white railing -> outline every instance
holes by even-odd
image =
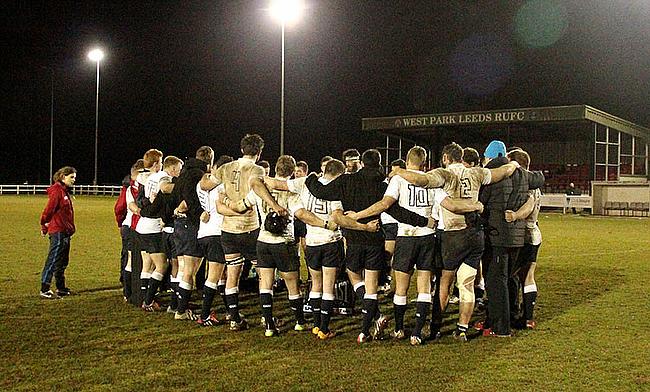
[[[543,194],[541,197],[541,207],[556,208],[562,208],[564,214],[568,208],[592,209],[592,197],[588,195],[576,195],[554,194]]]
[[[121,190],[121,186],[113,185],[75,185],[72,190],[73,195],[89,195],[112,196],[118,196]],[[45,194],[49,185],[31,185],[25,184],[21,185],[17,184],[10,184],[4,185],[0,184],[0,195],[7,194],[12,194],[16,195],[25,194]]]

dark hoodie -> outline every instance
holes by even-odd
[[[326,185],[319,182],[317,177],[314,173],[307,177],[306,184],[310,192],[317,198],[325,200],[340,200],[345,211],[361,211],[383,198],[387,185],[384,181],[385,177],[380,168],[364,167],[356,173],[341,175]],[[343,233],[349,243],[368,245],[383,245],[385,239],[382,231],[376,232],[366,232],[354,230],[343,229]],[[427,226],[428,220],[395,204],[386,212],[399,221],[413,225],[423,227]],[[363,224],[380,217],[378,215],[359,220]]]
[[[206,172],[208,163],[194,158],[189,158],[186,161],[174,187],[172,194],[174,201],[177,206],[184,199],[189,210],[186,213],[189,223],[198,227],[202,211],[196,190],[196,186],[202,177]]]
[[[486,236],[492,247],[520,247],[524,246],[525,220],[520,220],[509,223],[505,221],[505,210],[515,211],[522,207],[528,199],[528,190],[540,188],[544,183],[544,175],[540,172],[532,172],[519,167],[511,176],[496,183],[481,187],[479,199],[484,205],[484,211],[482,215]],[[508,157],[498,157],[490,161],[485,167],[489,169],[497,168],[509,162]]]

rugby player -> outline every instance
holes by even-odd
[[[338,270],[342,265],[344,254],[344,246],[340,230],[329,230],[318,225],[308,225],[307,229],[306,242],[307,246],[305,255],[312,281],[309,299],[314,320],[312,331],[321,340],[329,339],[335,336],[335,332],[328,329],[335,298],[334,288]],[[345,228],[367,231],[377,231],[379,222],[375,220],[365,224],[360,224],[343,214],[343,209],[340,201],[329,201],[318,199],[310,193],[305,184],[305,177],[285,182],[272,179],[265,179],[268,185],[274,189],[287,190],[298,194],[304,206],[317,217],[327,222],[333,222]],[[345,172],[345,167],[343,163],[330,157],[322,168],[324,175],[317,180],[323,184],[327,184]]]
[[[466,216],[455,213],[443,205],[441,210],[445,228],[442,240],[442,256],[443,268],[440,286],[440,305],[443,310],[447,304],[450,286],[455,277],[458,283],[460,292],[459,319],[453,335],[456,340],[467,341],[467,332],[474,306],[474,282],[478,266],[484,247],[484,234],[477,217],[471,212],[466,223]],[[426,173],[420,173],[399,169],[393,171],[392,175],[398,175],[414,185],[427,188],[442,187],[451,199],[467,199],[477,203],[480,187],[503,179],[511,175],[519,165],[514,162],[492,170],[479,167],[467,168],[461,163],[463,148],[454,142],[442,148],[442,161],[444,168],[438,168]]]
[[[204,177],[201,181],[201,190],[210,191],[220,184],[224,184],[224,193],[228,200],[245,210],[249,207],[245,199],[251,189],[273,210],[280,215],[286,216],[288,212],[275,201],[264,184],[264,169],[256,164],[262,152],[264,145],[264,141],[258,134],[248,134],[241,139],[240,145],[242,157],[232,162],[221,165],[214,175]],[[224,216],[221,238],[226,264],[227,277],[225,293],[230,319],[229,330],[236,331],[247,329],[249,323],[240,316],[238,303],[239,281],[244,259],[257,262],[256,243],[259,232],[259,222],[256,212],[250,209],[246,213],[235,216]]]
[[[433,265],[435,248],[434,229],[427,227],[417,227],[403,223],[399,223],[396,244],[396,248],[393,268],[395,272],[396,284],[394,299],[395,328],[391,336],[397,339],[405,338],[404,327],[404,317],[407,306],[407,294],[414,268],[417,268],[417,287],[418,295],[416,303],[416,324],[411,334],[410,341],[412,345],[420,345],[422,341],[421,333],[427,317],[431,303],[431,273]],[[401,206],[427,219],[431,217],[434,195],[433,190],[412,185],[398,175],[392,177],[382,200],[365,210],[358,213],[349,214],[351,218],[359,219],[375,215],[386,210],[396,202]],[[406,171],[423,174],[421,170],[426,162],[427,155],[425,150],[421,147],[415,146],[407,152]],[[480,210],[480,203],[475,201],[454,203],[450,201],[441,203],[458,213]]]
[[[154,303],[154,299],[161,285],[170,262],[172,267],[171,276],[171,282],[173,288],[176,274],[178,267],[176,256],[175,247],[172,240],[173,230],[173,200],[170,195],[174,186],[173,179],[178,177],[182,169],[183,161],[174,156],[167,156],[163,162],[163,168],[159,173],[160,178],[158,182],[158,192],[150,199],[151,203],[144,206],[140,209],[140,215],[144,217],[153,218],[161,218],[163,225],[161,236],[163,253],[165,254],[165,263],[156,263],[156,259],[152,258],[155,264],[155,270],[152,274],[143,304],[143,309],[150,312],[159,309],[158,303]],[[172,294],[172,303],[170,307],[175,308],[176,294]]]
[[[138,221],[135,229],[137,236],[142,258],[142,270],[140,275],[142,306],[144,310],[151,311],[155,310],[156,304],[152,303],[148,303],[144,300],[149,287],[150,279],[156,266],[160,266],[159,271],[162,271],[166,262],[166,258],[162,243],[162,223],[159,218],[141,217]],[[153,202],[158,191],[160,179],[168,174],[164,173],[158,174],[162,168],[162,160],[163,154],[160,150],[154,149],[150,149],[144,155],[144,171],[138,175],[137,181],[141,188],[140,188],[138,200],[143,199],[149,203]],[[131,206],[131,209],[138,212],[142,205],[137,205],[135,200]],[[162,282],[162,276],[155,275],[159,277]]]
[[[196,191],[203,211],[197,235],[198,241],[203,253],[203,257],[206,259],[208,272],[203,291],[203,303],[200,317],[197,321],[198,324],[204,326],[214,326],[222,324],[222,321],[217,318],[216,313],[211,311],[212,304],[215,296],[218,292],[217,288],[220,281],[225,270],[225,259],[223,249],[221,245],[221,230],[224,217],[217,210],[217,203],[219,199],[219,193],[224,193],[224,188],[222,184],[208,192],[201,189],[200,183],[196,183]],[[220,166],[233,160],[230,156],[221,156],[211,168],[211,174],[214,175]]]
[[[529,190],[529,200],[517,211],[505,210],[505,218],[507,222],[513,222],[522,219],[526,222],[526,227],[524,245],[519,253],[518,258],[517,265],[521,266],[518,273],[520,282],[523,282],[523,318],[526,328],[531,329],[536,328],[536,322],[534,316],[534,309],[536,302],[537,292],[537,288],[534,274],[536,266],[537,255],[542,241],[542,236],[539,226],[538,217],[541,206],[541,189]],[[512,150],[507,155],[511,160],[515,160],[523,167],[529,169],[530,159],[528,153],[522,150]]]
[[[348,275],[358,296],[363,298],[363,309],[364,317],[361,331],[357,338],[359,344],[365,343],[371,338],[379,338],[387,324],[387,319],[380,315],[377,297],[378,282],[380,273],[385,269],[384,235],[380,232],[376,233],[361,232],[357,230],[345,230],[344,235],[347,240],[347,250],[345,258]],[[364,152],[362,159],[363,166],[358,172],[342,176],[325,185],[319,182],[315,174],[307,177],[306,184],[310,192],[317,198],[333,201],[340,200],[345,211],[361,211],[382,198],[387,186],[384,182],[385,176],[380,168],[381,154],[376,149],[371,149]],[[388,212],[396,219],[407,222],[411,219],[417,226],[427,226],[429,220],[395,205]],[[371,335],[370,329],[374,319],[374,329]],[[365,222],[377,218],[373,217],[365,218]]]
[[[196,190],[197,184],[212,165],[214,158],[214,150],[208,146],[203,146],[196,150],[195,158],[189,158],[186,162],[172,193],[177,204],[174,223],[174,237],[177,254],[179,259],[178,288],[178,306],[174,315],[175,320],[189,320],[196,321],[199,317],[188,308],[189,301],[194,285],[194,279],[203,255],[197,239],[200,217],[203,211]]]

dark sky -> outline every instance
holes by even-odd
[[[92,183],[94,158],[95,66],[85,56],[94,45],[100,45],[108,55],[101,65],[99,140],[99,183],[117,183],[146,148],[155,147],[184,159],[203,144],[211,145],[219,154],[237,155],[239,138],[247,132],[259,132],[268,143],[262,158],[274,161],[279,153],[281,29],[265,11],[268,1],[213,1],[165,1],[60,1],[2,2],[2,25],[0,148],[3,165],[0,183],[47,183],[49,166],[50,104],[51,84],[54,80],[55,168],[70,164],[79,170],[79,184]],[[315,166],[322,154],[338,156],[343,149],[376,147],[381,140],[360,132],[362,117],[578,104],[587,104],[645,126],[650,126],[650,3],[645,0],[489,1],[305,1],[307,8],[298,22],[286,30],[286,152]]]

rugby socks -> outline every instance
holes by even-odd
[[[364,300],[366,291],[364,282],[359,282],[353,286],[356,296],[358,300],[363,302]]]
[[[171,276],[170,279],[170,284],[172,292],[171,294],[170,305],[170,309],[175,311],[178,307],[178,293],[180,278],[183,275],[179,272],[178,272],[176,277]]]
[[[259,289],[260,295],[261,313],[265,320],[266,325],[266,329],[274,329],[276,328],[272,313],[273,307],[273,289]]]
[[[421,332],[426,320],[431,304],[432,298],[430,293],[419,293],[417,298],[416,305],[416,314],[415,312],[416,320],[415,327],[411,335],[421,337]]]
[[[229,315],[230,315],[231,321],[235,321],[237,323],[241,323],[241,318],[239,314],[238,303],[238,292],[239,290],[237,286],[232,288],[225,288],[225,301]]]
[[[537,291],[537,287],[535,283],[524,286],[523,291],[524,315],[525,320],[534,320],[534,307],[536,303]]]
[[[299,294],[295,295],[288,295],[290,307],[294,314],[295,319],[298,324],[305,324],[304,314],[304,310],[303,306],[304,304],[303,297]]]
[[[331,316],[331,312],[334,304],[335,296],[331,294],[324,293],[322,296],[321,307],[321,317],[320,330],[324,333],[329,333],[329,324]]]
[[[309,293],[309,304],[311,305],[312,311],[313,323],[315,327],[319,327],[321,323],[321,314],[322,292],[313,292],[313,291]]]
[[[188,307],[191,294],[192,290],[192,284],[182,281],[179,282],[178,295],[178,303],[177,312],[182,313],[186,311]]]
[[[485,285],[484,280],[482,277],[481,279],[474,287],[475,298],[477,299],[481,299],[484,297],[485,291]]]
[[[140,285],[141,297],[143,300],[147,297],[146,296],[147,291],[151,274],[146,272],[141,272],[140,277]]]
[[[395,327],[395,331],[404,330],[404,316],[406,312],[407,304],[407,296],[400,296],[395,294],[393,299],[394,309]]]
[[[364,303],[363,314],[362,333],[369,337],[370,332],[370,328],[378,312],[378,307],[377,294],[365,294],[363,302]]]
[[[462,324],[457,323],[456,326],[456,330],[458,334],[463,333],[467,334],[468,330],[468,325]]]
[[[123,289],[123,296],[128,299],[131,297],[132,291],[132,281],[131,283],[132,276],[132,272],[129,267],[127,267],[122,271]]]
[[[432,310],[431,327],[432,335],[435,335],[435,333],[439,332],[442,326],[443,317],[442,316],[442,309],[440,303],[440,275],[435,275],[435,284],[433,293],[432,302]]]
[[[144,300],[145,305],[150,305],[152,304],[157,293],[162,283],[164,276],[158,272],[155,271],[151,274],[151,278],[149,279],[149,283]]]
[[[226,284],[226,280],[219,280],[218,284],[217,285],[217,293],[220,294],[221,297],[223,301],[226,311],[227,313],[228,307],[226,300],[225,291]]]
[[[206,320],[210,316],[212,304],[217,291],[216,292],[217,284],[209,281],[205,281],[203,289],[203,301],[201,315],[201,320]]]

